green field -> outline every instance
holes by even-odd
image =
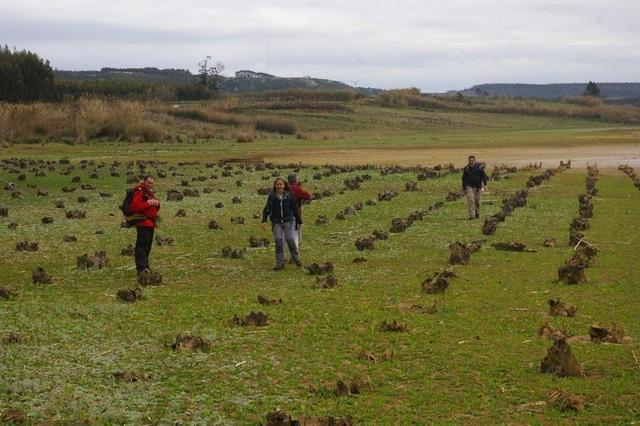
[[[0,419],[23,416],[28,424],[260,424],[277,407],[294,416],[352,416],[355,424],[479,424],[633,423],[640,421],[638,323],[640,224],[640,192],[616,166],[628,159],[638,172],[640,133],[638,127],[569,117],[381,107],[362,100],[323,111],[295,107],[273,110],[262,104],[242,104],[234,119],[247,124],[264,117],[294,121],[298,129],[294,136],[252,131],[253,143],[239,143],[234,134],[246,128],[161,115],[168,104],[147,111],[175,135],[164,143],[127,143],[103,137],[79,144],[67,139],[40,135],[21,144],[0,143],[0,204],[9,214],[0,217],[0,288],[15,290],[15,297],[0,300]],[[302,256],[303,264],[333,262],[336,288],[317,288],[317,277],[289,263],[284,271],[274,272],[274,248],[249,248],[250,236],[273,238],[256,217],[267,198],[256,191],[295,170],[306,188],[312,192],[332,192],[306,205]],[[137,287],[133,258],[120,252],[135,241],[135,230],[122,228],[118,206],[127,187],[127,173],[158,175],[156,189],[163,204],[156,236],[173,238],[173,245],[153,246],[151,263],[163,276],[163,285],[144,287],[142,300],[131,304],[117,301],[117,291]],[[435,179],[419,180],[416,168],[387,169],[381,165],[428,166],[450,162],[461,167],[470,152],[492,166],[515,161],[520,166],[544,160],[543,169],[502,171],[483,198],[481,221],[467,221],[465,198],[445,202],[449,193],[460,190],[460,174],[445,167]],[[586,240],[599,248],[595,261],[585,271],[587,283],[576,285],[559,284],[557,270],[574,254],[569,242],[569,223],[579,214],[578,196],[585,193],[586,164],[603,163]],[[585,336],[592,324],[621,327],[628,337],[621,345],[571,341],[571,348],[583,370],[583,377],[562,378],[540,372],[540,363],[554,342],[537,332],[546,319],[569,336]],[[483,219],[501,210],[502,201],[525,188],[529,177],[558,166],[557,158],[574,160],[574,166],[529,190],[526,206],[517,209],[488,237],[481,232]],[[443,294],[426,294],[421,283],[448,266],[450,242],[484,241],[467,265],[454,266],[455,274]],[[353,243],[377,230],[388,231],[394,218],[405,218],[417,210],[424,214],[404,231],[374,242],[373,250],[358,251]],[[546,398],[558,388],[579,396],[586,402],[580,410],[563,410]],[[104,250],[110,258],[105,269],[77,270],[77,256]],[[172,350],[177,334],[196,335],[211,343],[207,351]],[[549,298],[577,305],[576,317],[549,317]],[[267,326],[240,326],[233,320],[254,311],[268,314]],[[360,393],[348,396],[335,394],[337,380],[359,382]],[[200,194],[177,202],[166,201],[168,189],[183,191],[187,186]],[[531,252],[498,251],[491,245],[500,242],[523,242]],[[31,274],[40,265],[53,277],[53,284],[32,284]],[[179,109],[219,115],[216,105],[182,104]],[[384,332],[379,329],[384,321],[405,324],[407,332]],[[222,257],[224,246],[246,250],[243,260]],[[345,179],[362,178],[361,189],[345,190]],[[85,219],[66,219],[65,212],[77,209],[87,212]],[[340,221],[335,214],[359,203],[363,206]],[[17,251],[20,242],[38,243],[38,251]],[[383,191],[398,192],[391,201],[377,201]],[[271,305],[258,304],[258,295],[283,302]],[[407,182],[418,182],[418,191],[405,191]],[[216,220],[223,229],[209,230],[209,221]],[[556,240],[555,248],[542,246],[549,237]],[[315,224],[319,215],[327,216],[329,224]],[[349,164],[377,164],[365,167],[336,167]],[[245,224],[232,224],[235,217],[244,217]],[[78,241],[64,242],[70,234]],[[183,208],[187,217],[175,216]]]
[[[538,335],[538,329],[549,314],[547,300],[554,297],[578,306],[575,318],[551,318],[551,324],[573,335],[586,335],[590,324],[617,325],[633,338],[640,335],[636,309],[640,299],[638,262],[640,193],[629,178],[616,170],[601,174],[587,238],[600,249],[594,264],[585,270],[589,283],[570,286],[557,283],[557,270],[571,255],[568,226],[578,212],[577,196],[585,192],[585,168],[563,172],[531,190],[526,207],[515,210],[491,237],[481,234],[481,221],[466,221],[465,199],[449,202],[389,239],[376,242],[374,250],[359,252],[353,242],[377,229],[388,230],[392,219],[426,208],[460,187],[458,172],[419,182],[417,192],[405,192],[405,182],[416,181],[416,171],[383,175],[376,168],[330,174],[327,167],[302,167],[299,172],[305,187],[313,191],[331,190],[334,194],[306,205],[302,257],[304,264],[334,262],[338,287],[318,290],[315,277],[291,264],[282,272],[272,272],[274,248],[248,249],[243,260],[221,257],[222,247],[247,248],[250,235],[271,238],[252,215],[261,211],[265,199],[255,189],[270,186],[274,176],[286,176],[293,168],[258,169],[240,164],[225,166],[200,164],[178,165],[176,160],[214,153],[214,145],[156,145],[149,157],[170,163],[147,166],[147,172],[168,171],[156,186],[163,204],[157,235],[174,238],[174,246],[153,246],[151,264],[163,274],[164,285],[144,288],[144,300],[129,305],[116,300],[116,291],[137,287],[132,257],[119,255],[122,248],[135,241],[134,230],[120,228],[121,216],[117,208],[125,187],[126,163],[116,167],[121,177],[109,176],[112,158],[123,158],[121,143],[83,146],[20,146],[10,154],[23,155],[31,149],[47,160],[70,155],[75,169],[63,177],[59,172],[69,166],[53,162],[43,177],[35,176],[38,164],[8,165],[0,172],[2,182],[14,182],[23,196],[19,200],[3,189],[0,203],[8,207],[8,217],[0,217],[0,286],[15,288],[17,297],[0,301],[0,414],[19,409],[30,422],[121,424],[257,424],[278,407],[295,416],[353,416],[356,424],[629,423],[640,420],[639,369],[635,341],[619,344],[575,343],[571,348],[584,369],[584,377],[560,378],[539,372],[539,365],[553,341]],[[421,282],[448,265],[450,242],[484,239],[485,243],[466,266],[459,266],[445,293],[433,296],[422,291]],[[500,210],[501,200],[524,188],[528,178],[541,170],[506,173],[504,178],[490,183],[482,209],[483,218]],[[585,398],[585,409],[565,412],[543,402],[554,389],[564,389]],[[192,333],[212,342],[209,351],[174,351],[169,347],[179,333]],[[104,270],[78,271],[75,257],[105,249],[111,261]],[[346,207],[376,198],[381,191],[398,191],[393,201],[379,201],[339,221],[334,215]],[[183,179],[202,196],[175,202],[165,201],[168,188],[181,188]],[[268,314],[269,324],[263,327],[241,327],[232,320],[258,310]],[[359,395],[335,396],[336,379],[364,382]],[[490,243],[520,241],[537,252],[505,252],[494,249]],[[51,285],[32,285],[31,273],[39,265],[54,277]],[[131,383],[116,379],[113,374],[124,370],[140,374],[144,380]],[[369,175],[359,190],[344,190],[344,179]],[[405,323],[408,332],[381,332],[382,321]],[[224,141],[218,157],[238,154],[243,147]],[[39,242],[38,252],[16,251],[16,242]],[[86,219],[66,219],[65,212],[77,208],[86,211]],[[258,294],[283,301],[266,307],[257,303]],[[361,351],[370,351],[379,362],[359,359]],[[315,225],[318,214],[328,216],[330,224]],[[245,225],[232,225],[230,217],[244,216]],[[223,229],[208,230],[208,221],[216,219]],[[543,247],[544,238],[556,238],[556,247]],[[65,200],[66,209],[54,209],[54,200]],[[77,237],[75,244],[62,241],[69,233]],[[79,158],[98,159],[82,168]],[[393,351],[392,360],[381,360],[384,351]],[[80,184],[96,185],[96,191],[80,189]],[[99,197],[98,190],[114,193],[112,198]],[[64,185],[78,188],[72,193],[62,193]],[[174,217],[178,209],[186,209],[187,217]],[[42,224],[43,216],[53,216],[53,224]],[[12,334],[20,338],[15,344],[4,338]],[[48,191],[49,196],[36,196],[37,189]],[[76,202],[81,195],[90,199],[85,204]],[[355,257],[365,257],[367,262],[353,263]],[[89,177],[97,167],[98,179]]]

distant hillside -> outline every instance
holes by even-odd
[[[235,73],[235,77],[223,77],[220,90],[225,93],[257,93],[290,89],[323,90],[353,90],[353,87],[341,82],[331,80],[308,77],[279,77],[264,73],[247,70],[242,70]],[[188,84],[197,82],[197,75],[193,74],[188,70],[180,69],[134,68],[103,68],[99,71],[69,71],[55,70],[55,77],[61,80],[88,81],[97,80],[118,81],[176,85]],[[367,95],[373,95],[380,92],[380,89],[366,88],[355,89]]]
[[[481,84],[458,92],[464,95],[473,97],[480,96],[496,96],[520,98],[555,99],[560,99],[569,96],[582,96],[587,83],[561,83],[559,84]],[[600,89],[600,96],[610,101],[640,100],[640,83],[596,83]]]

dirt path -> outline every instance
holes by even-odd
[[[466,164],[466,159],[469,154],[474,153],[479,161],[484,161],[490,166],[498,164],[520,165],[542,161],[544,166],[558,165],[559,161],[571,159],[574,166],[579,167],[597,163],[600,168],[614,168],[621,164],[628,164],[634,167],[640,167],[640,144],[618,144],[606,145],[595,145],[564,147],[523,148],[519,147],[509,148],[484,148],[474,151],[459,148],[439,149],[420,148],[410,149],[317,149],[301,150],[297,152],[287,152],[286,161],[299,162],[310,164],[372,164],[429,165],[453,162],[457,167]],[[268,155],[264,157],[264,161],[283,162],[283,155],[275,152],[273,156]]]

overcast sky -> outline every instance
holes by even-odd
[[[247,69],[288,77],[307,76],[339,80],[348,84],[382,88],[418,87],[427,92],[461,89],[482,83],[610,82],[640,81],[640,0],[397,0],[375,1],[353,0],[274,0],[270,1],[222,0],[0,0],[0,44],[32,51],[49,60],[54,68],[69,70],[94,70],[103,67],[133,67],[186,68],[195,72],[199,60],[209,55],[225,64],[224,75],[231,76],[236,70]]]

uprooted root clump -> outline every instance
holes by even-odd
[[[432,277],[428,278],[422,282],[422,290],[430,294],[441,293],[445,291],[449,284],[448,282],[449,278],[453,278],[458,277],[453,270],[449,268],[443,270],[435,273]]]
[[[93,267],[101,269],[107,266],[109,260],[107,255],[105,251],[101,251],[99,252],[95,252],[93,256],[86,253],[83,255],[77,257],[77,270],[87,270]]]
[[[26,241],[21,241],[17,243],[16,244],[16,251],[32,251],[30,252],[38,251],[39,247],[39,243],[37,242],[31,242],[24,240]]]
[[[620,344],[624,343],[625,334],[624,330],[620,328],[614,323],[611,327],[607,328],[596,324],[590,326],[589,331],[589,336],[591,341],[599,343],[611,343]]]
[[[349,416],[343,418],[330,416],[312,417],[308,417],[302,416],[299,420],[291,418],[293,417],[282,410],[276,410],[278,411],[271,412],[266,415],[266,426],[352,426],[355,424],[353,418]]]
[[[229,246],[225,246],[222,250],[222,256],[225,257],[233,259],[240,259],[244,258],[244,255],[246,251],[246,248],[239,249],[235,249]]]
[[[255,312],[252,311],[251,313],[247,315],[243,318],[239,318],[236,314],[233,319],[234,323],[241,326],[254,326],[259,327],[268,325],[268,315],[261,311]]]
[[[381,323],[381,324],[379,328],[380,331],[385,332],[407,332],[409,331],[407,325],[404,323],[400,323],[395,320],[391,321],[393,322],[387,322],[386,320]]]
[[[281,298],[279,299],[271,299],[265,296],[259,295],[257,297],[258,304],[259,303],[263,305],[269,305],[282,304],[283,302]]]
[[[113,378],[117,380],[130,383],[142,381],[146,381],[150,379],[149,374],[130,371],[122,371],[120,372],[116,372],[112,374]]]
[[[170,345],[171,348],[176,351],[188,350],[195,351],[201,351],[205,352],[209,350],[211,346],[211,342],[202,338],[198,336],[194,336],[189,334],[184,335],[179,333],[176,337],[175,342]]]
[[[122,248],[121,251],[121,255],[124,256],[134,256],[135,252],[135,248],[130,244],[127,246]]]
[[[171,237],[167,237],[159,236],[160,235],[156,236],[155,241],[158,246],[172,246],[174,243],[174,239]]]
[[[5,300],[9,300],[17,296],[17,293],[15,289],[6,287],[0,287],[0,299]]]
[[[347,382],[340,378],[336,380],[335,396],[350,396],[360,394],[364,390],[368,390],[372,389],[370,379],[366,378],[366,379],[355,378],[350,380]]]
[[[134,289],[126,289],[118,290],[116,297],[119,301],[124,302],[130,303],[135,302],[142,300],[143,293],[141,288],[138,287]]]
[[[581,411],[585,406],[585,398],[581,396],[573,394],[567,391],[563,390],[553,390],[549,395],[546,401],[548,405],[552,405],[558,407],[562,412],[571,411]]]
[[[577,310],[576,306],[568,303],[562,302],[558,299],[549,299],[548,301],[550,309],[550,315],[555,316],[561,316],[574,317]]]
[[[261,238],[254,236],[250,236],[249,241],[249,246],[253,248],[264,248],[269,246],[270,242],[270,240],[266,238]]]
[[[147,286],[162,285],[162,275],[158,272],[152,269],[147,269],[140,272],[137,278],[139,284],[143,286]]]
[[[37,267],[35,271],[32,274],[32,282],[35,284],[51,284],[52,282],[52,277],[41,267]]]
[[[469,263],[470,257],[472,253],[474,253],[480,249],[482,245],[482,241],[475,241],[468,244],[463,243],[459,242],[454,242],[449,245],[450,253],[449,263],[453,265],[459,265],[457,264],[465,265]]]
[[[493,246],[496,250],[505,251],[510,251],[521,252],[525,250],[526,246],[524,243],[518,242],[495,242],[497,243],[492,243],[492,248]]]
[[[317,277],[317,280],[315,286],[317,288],[327,289],[336,287],[338,283],[337,278],[333,275],[328,275],[324,277]]]
[[[390,349],[386,349],[380,356],[376,356],[371,352],[366,350],[362,350],[358,355],[358,359],[371,362],[376,363],[380,361],[390,361],[395,359],[395,352]]]
[[[560,377],[577,376],[582,376],[582,369],[573,354],[569,345],[564,337],[558,337],[555,341],[552,347],[550,347],[546,356],[541,363],[540,368],[541,372],[555,374]]]
[[[334,264],[330,262],[325,262],[325,263],[321,265],[317,263],[313,263],[305,267],[309,272],[310,275],[316,275],[327,274],[333,272],[334,268]]]

